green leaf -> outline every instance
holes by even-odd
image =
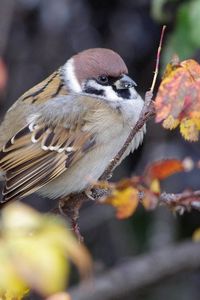
[[[162,22],[167,20],[168,19],[166,15],[165,13],[164,15],[163,8],[164,4],[168,1],[166,0],[152,0],[151,9],[151,14],[153,18],[159,22]]]
[[[163,64],[165,65],[170,61],[174,54],[177,54],[180,58],[180,60],[184,60],[192,56],[197,49],[198,48],[196,43],[194,43],[192,38],[191,37],[191,33],[192,27],[190,18],[189,13],[189,9],[190,7],[188,3],[184,3],[186,4],[181,5],[178,11],[177,16],[176,23],[174,31],[169,37],[163,50],[163,54],[162,58],[163,60]]]
[[[193,43],[198,47],[200,47],[200,2],[199,0],[195,0],[190,3],[189,4],[188,15],[188,19],[190,23],[190,38]]]

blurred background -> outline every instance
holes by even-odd
[[[177,53],[181,59],[194,57],[200,63],[200,1],[162,0],[34,0],[0,0],[0,115],[1,119],[10,105],[25,91],[49,75],[72,55],[84,49],[95,47],[104,47],[113,49],[123,57],[129,69],[129,73],[138,85],[138,91],[142,96],[150,87],[154,71],[156,54],[162,25],[167,23],[167,30],[163,47],[162,68],[169,62],[173,54]],[[175,216],[165,208],[160,208],[153,212],[146,212],[141,208],[129,219],[125,221],[116,220],[112,208],[89,203],[82,208],[80,220],[81,231],[94,260],[96,274],[100,274],[118,264],[139,254],[163,247],[191,236],[194,229],[200,226],[200,215],[194,212],[181,216]],[[152,121],[147,125],[147,134],[143,144],[134,154],[130,156],[116,169],[113,180],[117,180],[135,174],[140,174],[148,163],[163,158],[184,158],[188,155],[195,160],[199,160],[199,143],[189,143],[183,140],[178,131],[168,132]],[[169,279],[134,295],[134,299],[183,299],[199,299],[199,292],[200,272],[179,275],[174,279]],[[199,175],[194,171],[189,174],[171,176],[163,185],[163,190],[170,192],[179,192],[187,188],[197,189],[199,185]],[[39,210],[46,212],[55,207],[55,202],[32,196],[24,201],[30,203]],[[77,282],[77,276],[72,274],[72,284]],[[133,295],[127,295],[125,299],[133,299]]]

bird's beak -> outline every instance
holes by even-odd
[[[120,79],[115,82],[115,84],[116,88],[120,90],[121,89],[127,89],[131,88],[135,86],[137,86],[137,85],[129,76],[125,75],[123,75]]]

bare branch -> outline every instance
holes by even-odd
[[[156,283],[161,280],[181,272],[195,270],[200,267],[200,243],[184,242],[184,243],[167,247],[153,252],[149,254],[136,257],[120,265],[115,267],[111,270],[95,279],[92,286],[88,287],[81,285],[71,289],[69,291],[73,299],[80,300],[99,300],[124,299],[125,295],[132,293],[137,290]]]
[[[172,208],[181,213],[183,213],[185,210],[190,211],[193,207],[193,209],[200,210],[200,190],[196,190],[198,191],[187,191],[180,193],[176,194],[172,193],[171,194],[167,193],[162,193],[160,196],[159,201],[161,204],[165,204],[171,208]]]
[[[154,89],[158,74],[160,60],[160,56],[161,52],[163,39],[165,30],[166,29],[166,25],[165,24],[162,28],[160,40],[158,49],[157,54],[156,61],[156,65],[154,73],[154,75],[152,83],[150,90],[153,94]]]

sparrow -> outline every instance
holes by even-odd
[[[46,79],[23,94],[11,107],[5,115],[0,127],[0,170],[1,178],[5,181],[1,203],[22,198],[35,192],[43,196],[56,199],[85,190],[91,186],[91,182],[96,182],[123,146],[131,130],[137,121],[143,106],[143,100],[135,89],[136,84],[128,75],[128,69],[121,56],[112,50],[101,48],[96,48],[83,51],[73,56],[69,60]],[[122,158],[122,160],[142,142],[145,131],[145,127],[138,132]]]

